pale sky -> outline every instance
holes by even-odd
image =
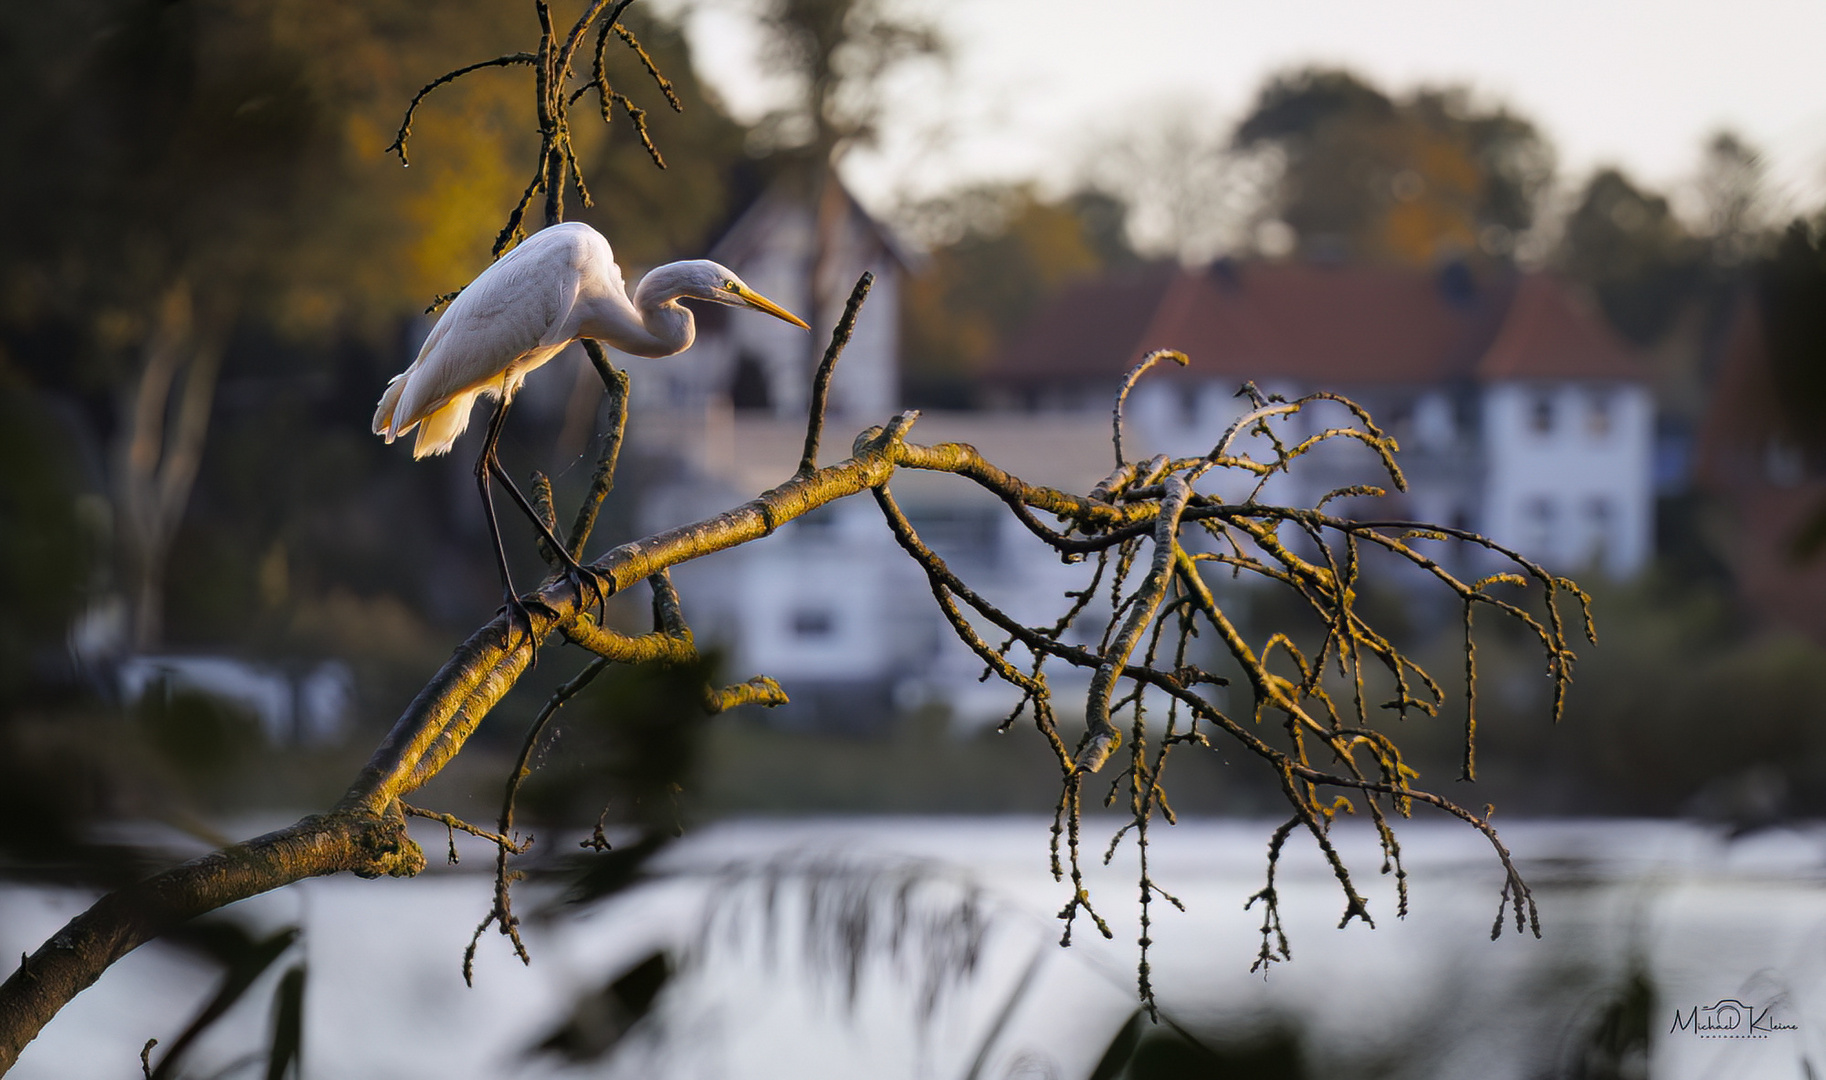
[[[1032,179],[1056,188],[1067,183],[1096,136],[1176,108],[1196,111],[1223,127],[1240,115],[1266,76],[1295,64],[1344,64],[1398,95],[1420,84],[1461,84],[1534,120],[1559,150],[1562,181],[1575,184],[1597,166],[1618,163],[1640,180],[1668,191],[1693,174],[1704,138],[1728,126],[1766,153],[1776,194],[1795,206],[1816,207],[1826,199],[1826,5],[1820,0],[1269,0],[900,0],[904,10],[926,15],[948,35],[955,51],[948,71],[911,75],[894,88],[881,151],[852,157],[845,172],[864,200],[886,206],[904,192],[929,192],[976,179]],[[757,0],[708,0],[697,5],[688,23],[705,73],[744,119],[762,113],[772,101],[741,11]]]

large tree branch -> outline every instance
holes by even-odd
[[[1193,492],[1179,472],[1199,464],[1154,462],[1121,471],[1086,497],[1023,482],[963,444],[917,445],[904,440],[918,413],[908,412],[857,437],[849,460],[797,475],[726,513],[616,547],[590,565],[610,593],[657,581],[655,630],[631,636],[597,625],[574,578],[556,577],[525,598],[532,614],[531,635],[515,632],[500,615],[464,640],[404,712],[331,812],[168,870],[101,899],[37,951],[0,988],[0,1075],[55,1012],[123,955],[182,921],[306,877],[349,870],[364,875],[417,873],[424,858],[406,834],[400,799],[441,771],[530,664],[534,643],[557,634],[613,663],[687,663],[698,654],[663,575],[670,567],[758,540],[810,510],[865,491],[875,490],[897,539],[925,569],[947,617],[993,669],[1026,694],[1043,729],[1057,742],[1040,665],[1048,657],[1100,672],[1092,702],[1092,734],[1106,737],[1079,765],[1092,769],[1115,744],[1110,693],[1119,677],[1137,686],[1123,702],[1137,703],[1142,686],[1162,692],[1275,768],[1297,812],[1328,853],[1324,829],[1335,809],[1316,800],[1316,785],[1334,786],[1393,799],[1403,814],[1410,799],[1437,805],[1495,837],[1486,820],[1412,787],[1391,742],[1362,726],[1343,727],[1320,688],[1272,677],[1266,670],[1267,645],[1258,657],[1231,627],[1176,539],[1182,521],[1239,528],[1282,570],[1236,556],[1233,565],[1260,569],[1324,606],[1348,605],[1356,564],[1318,566],[1295,556],[1276,540],[1273,523],[1285,521],[1382,546],[1443,575],[1444,571],[1369,523],[1251,502],[1231,505]],[[1131,605],[1118,640],[1092,649],[1061,641],[1057,632],[1023,625],[980,597],[919,542],[885,490],[900,467],[954,473],[996,494],[1034,532],[1061,553],[1113,549],[1152,531],[1157,555]],[[1211,620],[1249,673],[1260,705],[1287,712],[1293,750],[1281,751],[1194,691],[1198,683],[1220,681],[1192,667],[1159,668],[1150,643],[1143,658],[1132,657],[1175,583],[1185,592],[1181,601]],[[1022,674],[971,630],[951,598],[969,607],[1034,655],[1032,674]],[[1540,633],[1563,681],[1567,654],[1557,617],[1544,624],[1480,591],[1450,579],[1467,601],[1489,603]],[[744,702],[778,703],[785,695],[767,679],[704,694],[712,712]],[[1348,775],[1320,772],[1308,762],[1300,740],[1314,735],[1336,752]],[[1499,845],[1518,919],[1534,910],[1531,899]],[[1076,786],[1083,773],[1060,745],[1074,836]],[[1361,745],[1378,755],[1380,777],[1365,776],[1352,759]],[[1348,917],[1362,908],[1340,861],[1332,860],[1352,904]],[[1364,641],[1353,612],[1331,631]],[[1333,722],[1327,728],[1301,702],[1320,700]],[[1065,531],[1041,524],[1034,512],[1056,514]],[[1549,591],[1574,587],[1542,573]],[[1311,665],[1299,658],[1303,673],[1326,661],[1323,650]],[[1468,533],[1460,539],[1495,547]]]
[[[234,902],[307,878],[346,870],[367,876],[411,876],[424,866],[423,854],[406,833],[402,814],[396,809],[386,816],[340,811],[329,815],[309,817],[285,829],[198,858],[107,895],[49,939],[0,986],[0,1075],[10,1070],[28,1041],[75,995],[93,983],[117,959],[182,922]]]
[[[520,634],[510,650],[506,617],[498,617],[463,641],[405,711],[333,811],[170,869],[104,897],[51,938],[0,986],[0,1076],[7,1072],[45,1023],[124,954],[190,918],[312,876],[348,871],[369,875],[411,875],[423,866],[423,855],[407,836],[397,799],[426,782],[459,753],[474,728],[517,681],[530,659],[532,645]],[[797,477],[726,513],[613,549],[592,566],[619,590],[677,564],[744,544],[819,506],[885,483],[907,447],[892,436],[858,445],[856,457],[805,476]],[[560,631],[581,646],[622,662],[684,660],[691,648],[688,637],[659,633],[629,637],[595,626],[573,585],[558,578],[531,597],[536,639]],[[709,692],[713,705],[771,700],[776,691],[755,687]],[[909,416],[888,429],[897,436],[911,420]]]

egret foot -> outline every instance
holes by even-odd
[[[606,622],[606,600],[616,591],[613,579],[584,566],[565,553],[563,557],[565,564],[560,576],[578,593],[578,609],[586,613],[594,607]]]
[[[505,630],[505,648],[509,653],[518,649],[516,628],[522,629],[531,652],[529,668],[536,667],[538,642],[535,632],[530,608],[516,595],[510,591],[505,594],[504,604],[497,612],[507,614],[507,626]]]

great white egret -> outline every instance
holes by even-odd
[[[630,299],[608,240],[588,225],[569,221],[539,231],[488,267],[455,298],[428,336],[413,364],[390,381],[373,416],[372,430],[390,443],[417,428],[413,458],[446,453],[466,428],[476,399],[486,397],[499,401],[476,465],[476,476],[493,539],[509,610],[522,619],[529,618],[513,587],[494,510],[489,475],[496,475],[579,581],[595,581],[570,555],[499,465],[495,450],[507,407],[528,375],[578,339],[596,339],[632,355],[656,359],[688,350],[695,338],[694,317],[679,301],[693,299],[757,310],[809,330],[805,322],[748,287],[731,270],[705,259],[662,264],[643,277]]]

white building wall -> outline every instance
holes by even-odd
[[[967,496],[966,502],[983,505],[992,515],[993,546],[987,561],[948,560],[953,568],[982,597],[1022,624],[1043,626],[1054,622],[1074,604],[1065,591],[1085,588],[1095,571],[1091,561],[1068,564],[996,502]],[[917,579],[918,595],[907,593],[907,603],[922,605],[929,628],[925,651],[897,696],[907,703],[942,702],[951,707],[953,722],[965,730],[1002,721],[1021,700],[1021,692],[998,678],[981,679],[986,664],[947,625],[921,576]],[[1090,673],[1054,659],[1047,668],[1056,716],[1068,721],[1081,716]],[[1107,587],[1090,603],[1067,640],[1080,644],[1095,643],[1095,632],[1087,641],[1082,635],[1093,630],[1100,633],[1108,619]],[[999,646],[1007,637],[1006,632],[960,601],[958,607],[984,641]],[[1010,653],[1017,666],[1027,671],[1032,657],[1019,646]]]
[[[1648,390],[1640,385],[1563,382],[1496,382],[1483,393],[1483,431],[1489,468],[1481,517],[1481,532],[1556,570],[1575,572],[1595,567],[1614,578],[1628,578],[1644,568],[1652,555],[1653,502],[1652,483],[1653,407]]]
[[[878,678],[891,668],[893,637],[881,614],[891,608],[894,548],[871,503],[849,499],[785,526],[775,535],[743,551],[731,598],[736,625],[736,669],[762,672],[780,679],[843,680]]]
[[[772,414],[782,417],[802,417],[808,405],[812,375],[856,278],[867,268],[876,278],[851,341],[833,379],[829,409],[832,416],[881,417],[891,413],[899,398],[898,351],[901,266],[882,244],[872,225],[851,217],[840,231],[830,263],[827,304],[820,310],[809,295],[809,268],[814,257],[811,214],[805,207],[769,208],[765,243],[757,246],[755,254],[730,263],[748,285],[815,325],[811,333],[773,319],[732,310],[723,331],[704,340],[718,358],[713,366],[723,381],[714,390],[725,392],[738,356],[746,354],[761,362],[767,376]]]
[[[1125,409],[1125,431],[1137,450],[1145,447],[1148,453],[1166,453],[1175,458],[1207,454],[1230,425],[1253,407],[1247,398],[1235,396],[1242,380],[1149,380],[1146,375],[1130,394]],[[1298,389],[1290,386],[1263,387],[1263,393],[1280,393],[1290,398],[1299,396]],[[1276,421],[1277,427],[1285,427],[1285,421]],[[1105,408],[1113,404],[1113,394]]]
[[[1253,407],[1248,398],[1235,396],[1242,380],[1149,380],[1145,378],[1131,393],[1125,408],[1125,449],[1132,460],[1163,453],[1175,459],[1208,455],[1227,429]],[[1201,481],[1201,489],[1233,501],[1245,498],[1256,485],[1256,477],[1240,470],[1216,470]],[[1298,469],[1294,475],[1273,477],[1263,495],[1298,505],[1310,487]],[[1265,441],[1242,430],[1228,447],[1231,456],[1248,456],[1261,461],[1273,460],[1272,447]],[[1317,429],[1304,416],[1271,422],[1283,439],[1297,439]],[[1264,393],[1279,393],[1291,399],[1302,391],[1290,385],[1269,385],[1261,388]],[[1365,473],[1365,482],[1373,481],[1373,473]]]
[[[745,353],[761,361],[767,373],[770,401],[774,415],[803,415],[809,400],[813,342],[812,333],[757,313],[745,313],[732,309],[720,336],[729,356],[720,373],[726,381],[733,375],[735,358]],[[781,229],[777,233],[778,242],[768,245],[763,252],[735,269],[751,287],[810,322],[814,316],[808,301],[804,266],[810,255],[801,242],[809,238],[799,229]],[[744,314],[757,314],[756,318],[745,318]]]
[[[851,342],[837,368],[832,384],[830,411],[831,417],[882,423],[899,407],[900,399],[898,356],[900,333],[900,288],[902,275],[899,269],[878,258],[871,267],[876,278],[858,321]],[[831,314],[834,319],[840,312],[854,279],[843,287]],[[819,355],[828,343],[829,328],[820,328]]]

